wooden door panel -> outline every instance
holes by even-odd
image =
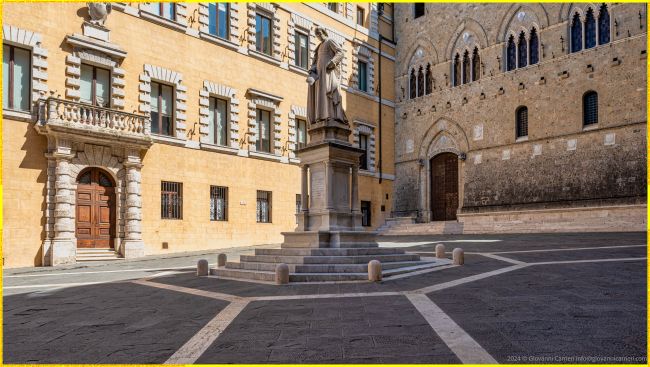
[[[115,218],[114,214],[115,210],[115,201],[114,188],[110,187],[100,186],[98,178],[101,174],[98,169],[92,169],[90,175],[90,184],[78,184],[77,191],[76,235],[78,247],[83,248],[111,248],[113,243]]]
[[[455,220],[458,206],[458,159],[456,155],[451,153],[443,153],[431,159],[430,163],[431,177],[431,202],[432,220],[436,221],[451,220]]]

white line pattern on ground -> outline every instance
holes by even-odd
[[[138,280],[132,281],[132,283],[163,289],[189,294],[211,298],[221,300],[233,302],[236,301],[242,301],[244,298],[227,294],[185,287],[178,286],[155,282],[150,282],[146,280],[142,279]]]
[[[96,274],[111,273],[134,272],[142,272],[168,270],[172,270],[189,269],[196,268],[196,264],[192,266],[172,267],[153,268],[137,269],[108,270],[104,271],[71,272],[59,273],[35,274],[13,275],[8,275],[2,277],[4,278],[14,278],[33,277],[56,276],[73,275]]]
[[[442,340],[459,359],[463,364],[497,364],[498,362],[466,332],[457,324],[425,294],[407,294],[406,296],[409,300],[425,319]]]
[[[507,262],[512,264],[519,265],[526,264],[525,262],[505,257],[493,254],[494,253],[479,253],[479,255],[497,260]]]
[[[531,250],[504,251],[491,252],[491,254],[506,254],[527,253],[547,252],[568,251],[577,251],[590,250],[605,249],[626,248],[641,247],[645,247],[648,245],[622,245],[618,246],[610,246],[590,247],[568,248],[543,249]]]
[[[212,344],[249,303],[248,301],[237,301],[231,303],[221,311],[187,342],[168,359],[164,364],[193,364]]]
[[[467,277],[454,280],[422,288],[413,292],[415,293],[424,294],[448,288],[482,279],[501,274],[521,269],[527,266],[527,264],[520,264],[495,270],[484,273],[474,275]]]
[[[647,260],[647,257],[634,257],[630,258],[623,258],[601,259],[579,260],[553,261],[541,262],[525,263],[530,266],[537,265],[546,265],[565,264],[588,263],[611,262],[635,261]]]

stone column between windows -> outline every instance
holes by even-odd
[[[133,149],[128,152],[124,165],[126,171],[125,180],[126,178],[125,223],[125,238],[123,242],[123,254],[124,258],[133,258],[140,257],[145,255],[144,243],[142,239],[141,218],[142,218],[141,211],[142,204],[141,195],[141,169],[142,165],[140,159],[138,149]]]
[[[75,263],[76,259],[76,244],[73,205],[75,201],[70,166],[73,155],[64,153],[55,152],[52,156],[56,159],[55,180],[55,188],[56,192],[55,197],[54,224],[54,239],[52,240],[51,257],[51,266]]]
[[[308,172],[309,165],[303,165],[301,168],[301,211],[306,214],[309,210],[308,205]]]

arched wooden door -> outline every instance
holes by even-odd
[[[97,168],[89,168],[82,171],[77,178],[76,205],[76,235],[78,248],[109,248],[113,247],[113,240],[115,232],[115,211],[116,205],[114,185],[113,181],[107,173]]]
[[[432,221],[456,220],[456,213],[459,205],[458,186],[458,155],[451,153],[443,153],[433,157],[430,161],[431,205],[432,217]]]

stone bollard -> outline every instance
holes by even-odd
[[[197,276],[208,276],[209,274],[209,265],[207,260],[206,259],[202,259],[197,262]]]
[[[288,284],[289,282],[289,268],[287,264],[281,263],[276,266],[275,278],[276,284],[280,285],[283,284]]]
[[[455,265],[463,265],[464,263],[464,252],[462,248],[455,248],[452,253],[453,263]]]
[[[373,282],[376,281],[381,281],[382,279],[382,272],[381,265],[380,261],[376,260],[371,260],[368,264],[368,277],[369,281]]]
[[[435,246],[436,259],[437,258],[441,258],[439,259],[445,258],[445,245],[440,243]]]
[[[227,261],[227,257],[226,254],[222,253],[221,252],[218,256],[217,262],[217,266],[219,267],[223,267],[225,266]]]

